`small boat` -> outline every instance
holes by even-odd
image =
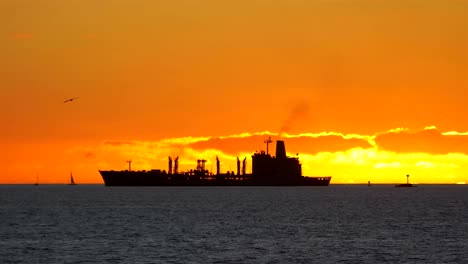
[[[35,181],[34,186],[38,186],[39,184],[38,179],[38,175],[36,175],[36,183]]]
[[[407,183],[405,184],[400,184],[394,186],[396,187],[416,187],[416,186],[410,183],[409,182],[409,175],[406,175],[407,179]]]
[[[74,180],[72,173],[70,175],[70,183],[67,184],[69,185],[77,185]]]

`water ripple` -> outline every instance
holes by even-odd
[[[331,186],[323,188],[305,187],[195,187],[113,188],[89,185],[69,186],[44,186],[39,187],[23,186],[0,186],[0,220],[0,263],[468,263],[466,242],[468,238],[468,213],[465,209],[468,202],[465,186],[422,186],[414,190],[399,190],[390,186]]]

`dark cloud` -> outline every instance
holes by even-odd
[[[381,134],[376,136],[375,141],[378,147],[383,150],[405,153],[420,153],[418,152],[436,154],[461,153],[468,154],[468,136],[464,135],[444,135],[439,131],[434,128],[415,133],[410,133],[405,131],[401,132],[392,132]]]
[[[106,141],[105,140],[104,145],[107,145],[120,146],[125,145],[135,145],[135,142],[127,141]]]
[[[308,154],[315,154],[321,152],[332,152],[345,151],[354,148],[372,148],[372,145],[368,141],[363,139],[355,138],[346,139],[341,136],[337,135],[326,135],[328,136],[312,137],[306,137],[308,136],[293,138],[289,138],[285,139],[286,147],[287,151]]]
[[[190,144],[188,146],[194,149],[202,150],[205,149],[216,149],[221,151],[227,154],[235,155],[241,152],[253,152],[257,150],[259,151],[267,148],[263,142],[267,139],[268,136],[262,135],[252,135],[254,136],[242,137],[237,137],[223,138],[215,137],[217,138],[212,138],[206,141],[201,141]]]
[[[273,144],[270,144],[270,153],[274,154],[276,150],[275,140],[281,139],[285,141],[286,151],[290,153],[315,154],[321,152],[330,152],[345,151],[354,148],[370,148],[373,146],[365,140],[356,138],[346,139],[337,135],[329,135],[325,136],[313,137],[306,136],[291,138],[281,138],[276,136],[272,136]],[[266,150],[266,145],[264,142],[268,136],[264,135],[257,135],[241,138],[212,138],[206,141],[201,141],[188,145],[194,149],[217,149],[225,153],[233,155],[243,152],[253,153],[256,151]]]

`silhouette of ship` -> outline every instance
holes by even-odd
[[[246,174],[246,158],[243,159],[241,168],[241,161],[237,157],[237,173],[232,172],[220,173],[220,160],[216,156],[216,174],[210,173],[205,167],[206,160],[202,159],[197,160],[197,167],[193,170],[182,172],[178,172],[178,157],[174,160],[174,169],[172,165],[173,161],[169,156],[168,171],[163,170],[135,171],[131,171],[131,161],[127,161],[130,169],[122,171],[109,171],[99,170],[100,173],[106,186],[328,186],[332,176],[313,176],[315,177],[302,176],[302,166],[297,157],[288,157],[286,153],[284,141],[278,140],[276,143],[276,156],[271,156],[268,152],[268,144],[272,142],[270,138],[264,142],[267,144],[267,152],[254,153],[252,156],[252,174]]]

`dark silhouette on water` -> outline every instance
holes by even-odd
[[[264,151],[252,154],[252,173],[247,175],[246,170],[247,162],[245,157],[243,160],[241,169],[241,161],[237,158],[237,173],[232,172],[220,173],[220,161],[218,157],[216,159],[216,175],[204,168],[207,160],[203,159],[198,159],[196,168],[186,172],[178,173],[178,157],[175,158],[174,167],[172,165],[172,158],[169,157],[168,171],[158,169],[147,171],[131,171],[130,161],[128,170],[120,171],[99,171],[103,179],[106,186],[328,186],[332,176],[318,176],[312,177],[302,176],[302,166],[297,157],[287,157],[286,153],[284,141],[278,140],[276,143],[276,156],[272,156]],[[268,144],[272,143],[271,138],[265,141],[268,150]]]
[[[70,183],[67,185],[77,185],[74,180],[72,173],[70,175]]]
[[[38,176],[36,173],[36,183],[35,181],[34,186],[38,186],[39,184],[38,180]]]
[[[407,179],[407,183],[405,184],[399,184],[394,186],[397,187],[417,187],[413,185],[414,184],[409,183],[409,176],[411,175],[406,175]]]

